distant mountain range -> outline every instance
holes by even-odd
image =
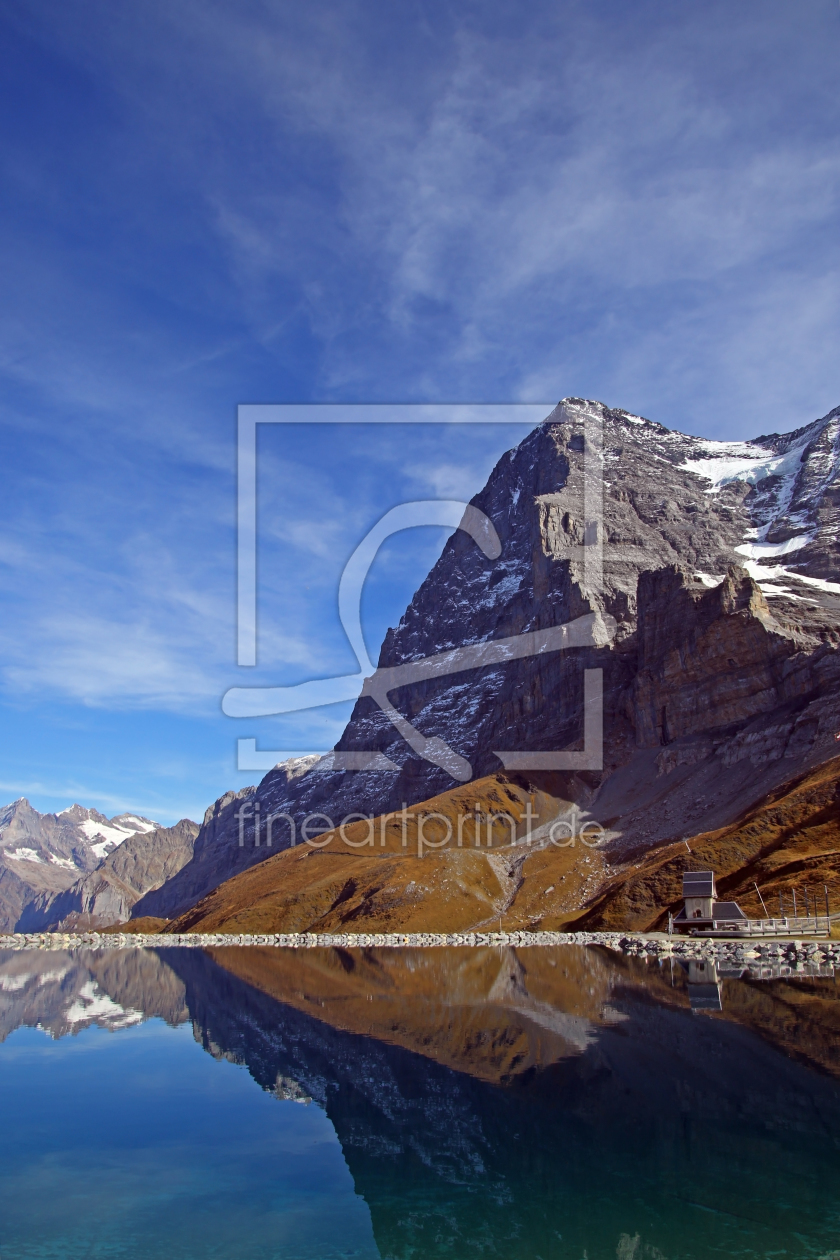
[[[1,822],[0,904],[7,922],[53,923],[58,912],[96,917],[97,910],[244,930],[353,924],[360,930],[444,920],[461,928],[508,914],[510,923],[550,925],[593,910],[615,921],[603,897],[636,872],[648,854],[702,835],[707,861],[714,861],[716,835],[755,809],[776,799],[831,801],[840,728],[840,408],[796,431],[733,444],[687,436],[635,415],[583,399],[567,399],[498,464],[473,504],[491,520],[500,551],[491,559],[462,529],[456,532],[380,650],[378,669],[396,669],[461,648],[545,638],[570,623],[589,627],[578,646],[505,656],[394,686],[390,716],[368,694],[359,698],[336,751],[382,754],[392,770],[341,770],[331,755],[298,759],[273,768],[257,786],[225,794],[208,809],[198,834],[161,839],[155,873],[132,905],[114,889],[123,878],[105,848],[121,829],[136,826],[132,843],[139,858],[163,833],[147,820],[107,819],[86,810],[42,817],[18,801],[16,831]],[[530,802],[544,831],[534,845],[488,852],[486,842],[419,856],[393,837],[393,812],[473,813],[486,820],[506,810],[518,821]],[[297,839],[306,816],[374,815],[383,840],[375,850],[335,843],[311,863],[309,848],[288,852],[290,824],[275,826],[272,849],[255,842],[256,808],[292,818]],[[523,769],[501,749],[535,754],[582,747],[585,686],[597,670],[603,694],[603,768]],[[607,843],[589,853],[548,845],[547,824],[574,806],[578,818],[604,827]],[[819,878],[840,893],[840,834],[822,852]],[[436,754],[424,759],[404,739],[400,714]],[[811,827],[805,873],[825,837]],[[822,765],[829,768],[803,794],[795,783]],[[106,865],[109,890],[94,891],[89,876]],[[250,819],[240,846],[240,807]],[[645,893],[645,922],[657,912]],[[174,856],[159,864],[168,843]]]
[[[198,826],[185,819],[174,828],[165,828],[151,819],[125,812],[110,819],[96,810],[74,804],[57,814],[41,814],[23,797],[0,810],[0,930],[35,930],[44,926],[94,926],[126,920],[135,901],[151,888],[171,877],[190,856]]]

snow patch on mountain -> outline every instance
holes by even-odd
[[[683,470],[693,472],[709,481],[711,484],[706,494],[717,494],[726,485],[735,481],[744,481],[753,486],[770,476],[791,478],[791,487],[807,447],[807,442],[782,453],[774,452],[750,442],[736,443],[705,441],[702,445],[702,454],[697,457],[690,457],[679,466]]]
[[[840,595],[840,584],[796,572],[783,566],[764,566],[753,560],[746,560],[743,566],[763,590],[773,584],[774,580],[781,578],[794,583],[802,583],[829,594]]]
[[[762,542],[747,542],[737,546],[734,549],[736,553],[743,555],[752,560],[779,557],[800,549],[812,541],[816,535],[812,534],[799,535],[777,544]]]
[[[43,859],[37,850],[27,847],[20,847],[14,850],[10,849],[4,849],[5,856],[15,861],[25,861],[40,864],[44,864]]]
[[[98,859],[102,859],[139,830],[146,831],[154,829],[153,827],[141,827],[116,826],[88,820],[79,824],[80,828],[90,840],[90,847]]]
[[[757,505],[753,517],[756,525],[747,531],[743,542],[736,551],[753,559],[782,555],[802,547],[813,541],[814,533],[787,540],[780,544],[766,543],[768,533],[789,514],[809,442],[805,441],[781,451],[763,446],[756,442],[731,443],[704,441],[699,456],[689,456],[680,466],[683,470],[693,472],[711,483],[706,491],[706,495],[718,495],[727,486],[735,482],[742,482],[757,487],[772,478],[765,501]],[[800,526],[806,522],[796,518]],[[795,522],[792,515],[789,524]]]

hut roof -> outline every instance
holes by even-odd
[[[683,872],[683,897],[714,897],[716,893],[714,871],[698,871],[696,872]]]

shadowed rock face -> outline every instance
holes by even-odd
[[[396,628],[387,633],[378,661],[381,668],[402,665],[452,648],[548,629],[589,613],[616,627],[612,643],[509,662],[407,686],[392,693],[393,704],[427,737],[439,737],[470,763],[474,778],[499,772],[498,749],[548,750],[581,747],[584,670],[604,671],[604,772],[561,775],[549,785],[534,773],[526,781],[578,802],[615,832],[617,846],[648,844],[729,822],[744,808],[742,760],[748,759],[756,796],[833,753],[838,717],[838,486],[840,410],[792,434],[764,436],[752,444],[707,443],[596,403],[571,398],[498,463],[484,489],[472,502],[491,518],[501,540],[500,558],[490,561],[461,530],[453,536]],[[336,772],[289,765],[270,771],[258,788],[221,798],[206,817],[192,860],[176,878],[144,900],[136,913],[172,917],[186,910],[223,880],[263,860],[271,851],[255,847],[250,823],[241,848],[237,813],[243,801],[261,800],[262,814],[289,813],[297,824],[320,810],[336,821],[351,811],[377,815],[433,797],[455,786],[447,772],[415,756],[372,699],[359,699],[337,748],[381,751],[399,767],[399,773]],[[603,582],[586,569],[585,461],[603,495]],[[586,452],[586,425],[595,415],[603,426],[603,459]],[[288,844],[288,825],[275,827],[273,849]]]
[[[67,929],[87,929],[127,922],[137,901],[146,893],[172,878],[191,858],[199,829],[197,824],[185,819],[171,828],[161,828],[131,837],[105,859],[97,869],[60,893],[42,894],[25,906],[16,928],[21,932]]]
[[[690,581],[681,569],[670,567],[642,574],[639,581],[638,652],[633,692],[636,741],[640,747],[667,745],[680,739],[740,725],[756,716],[778,708],[791,688],[785,666],[799,653],[795,636],[773,617],[761,590],[745,571],[732,567],[720,585],[711,590]],[[813,693],[816,681],[809,677],[802,690]]]

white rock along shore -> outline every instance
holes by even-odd
[[[23,950],[62,950],[82,948],[106,950],[141,948],[274,947],[292,949],[325,948],[360,949],[510,946],[515,948],[572,945],[599,945],[623,954],[649,957],[710,958],[721,962],[762,961],[792,964],[811,962],[840,965],[840,942],[826,939],[732,938],[702,938],[611,932],[500,931],[453,933],[307,933],[231,934],[217,933],[147,934],[83,932],[15,934],[0,935],[0,949]]]

